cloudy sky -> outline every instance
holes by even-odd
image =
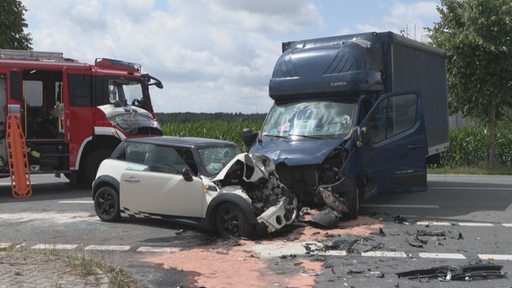
[[[376,31],[391,31],[405,34],[420,41],[426,38],[424,27],[432,27],[433,23],[440,20],[436,10],[439,0],[360,0],[356,1],[336,0],[68,0],[21,0],[28,10],[25,15],[28,25],[28,32],[32,33],[34,50],[63,52],[65,57],[91,63],[98,57],[114,58],[142,64],[142,70],[162,80],[165,89],[152,88],[153,103],[157,112],[220,112],[265,113],[271,105],[267,87],[273,68],[274,63],[281,53],[281,42],[353,33]]]

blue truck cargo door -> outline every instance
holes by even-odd
[[[417,90],[397,93],[392,93],[381,96],[361,124],[364,134],[362,145],[359,150],[361,158],[362,173],[367,176],[370,184],[374,184],[378,194],[427,190],[426,177],[426,165],[425,158],[428,152],[428,148],[421,94]]]

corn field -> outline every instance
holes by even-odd
[[[487,165],[489,145],[489,135],[487,129],[483,128],[458,128],[450,130],[450,146],[449,150],[441,155],[441,166],[450,168],[461,167],[466,167],[470,168],[479,167],[484,167]],[[496,144],[497,148],[497,160],[498,166],[512,166],[512,129],[508,128],[498,129]]]
[[[218,139],[230,141],[236,143],[243,150],[242,137],[242,132],[244,128],[251,128],[254,132],[259,131],[262,125],[262,121],[198,121],[196,122],[176,123],[174,122],[162,124],[162,128],[164,135],[184,137],[194,137]]]

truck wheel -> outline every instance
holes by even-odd
[[[216,218],[215,221],[218,234],[222,237],[249,237],[252,233],[253,228],[248,221],[246,217],[243,213],[235,204],[231,203],[224,203],[219,206],[215,215]]]
[[[120,219],[120,210],[119,195],[113,187],[109,186],[103,186],[97,191],[94,200],[94,205],[95,211],[98,217],[103,221],[110,222],[114,222]]]
[[[352,191],[351,195],[346,195],[349,197],[346,197],[347,203],[347,207],[349,211],[347,213],[343,213],[343,218],[346,219],[358,219],[360,193],[359,189],[359,185],[356,183],[354,183],[354,189],[352,189]]]
[[[103,160],[107,158],[111,155],[111,151],[106,149],[100,149],[93,152],[88,156],[84,160],[84,165],[80,168],[78,180],[80,184],[86,185],[90,185],[94,180],[98,169],[100,164]]]

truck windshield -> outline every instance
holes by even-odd
[[[139,102],[142,102],[143,98],[142,86],[141,82],[135,80],[121,79],[114,79],[109,81],[109,99],[111,103],[116,103],[122,106],[126,106],[127,104],[136,105],[138,106]]]
[[[325,101],[318,101],[314,102],[299,102],[274,105],[268,115],[263,126],[262,131],[263,136],[283,137],[296,136],[308,137],[329,138],[339,137],[349,133],[353,123],[356,109],[356,103]]]

